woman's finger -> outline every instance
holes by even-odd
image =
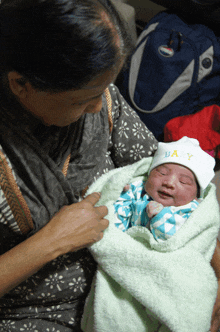
[[[101,206],[99,207],[95,207],[95,211],[97,215],[101,218],[103,218],[108,214],[108,210],[106,206]]]
[[[97,192],[95,192],[87,196],[83,199],[84,202],[88,202],[92,204],[94,206],[99,200],[101,196],[101,194]]]

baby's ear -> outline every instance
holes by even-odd
[[[130,188],[130,185],[128,184],[126,184],[123,189],[123,192],[127,192]]]

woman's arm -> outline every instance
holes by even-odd
[[[5,294],[32,275],[34,274],[47,263],[59,256],[71,251],[76,251],[92,244],[100,240],[103,236],[103,231],[108,227],[108,221],[103,217],[107,215],[107,210],[106,206],[94,207],[100,197],[98,193],[93,193],[79,203],[64,207],[51,219],[49,223],[34,235],[18,245],[4,254],[0,256],[0,297]]]

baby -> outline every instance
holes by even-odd
[[[197,140],[192,138],[184,137],[177,141],[169,143],[159,143],[151,165],[149,171],[149,176],[146,182],[142,181],[137,181],[132,183],[123,191],[118,200],[114,203],[116,218],[115,225],[124,231],[133,226],[139,225],[148,227],[157,241],[163,241],[173,236],[176,232],[180,228],[202,200],[203,192],[214,176],[215,159],[201,149]]]

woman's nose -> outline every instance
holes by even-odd
[[[99,97],[99,98],[90,103],[86,108],[84,112],[85,113],[99,113],[101,111],[102,107],[102,97]]]

